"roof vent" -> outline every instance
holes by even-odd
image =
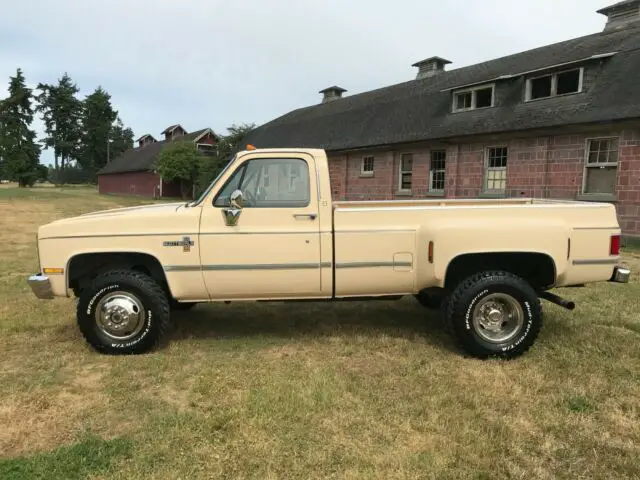
[[[342,94],[348,90],[346,90],[337,86],[332,86],[320,91],[323,95],[322,103],[326,103],[342,98]]]
[[[443,73],[445,70],[445,65],[453,63],[450,61],[436,56],[415,63],[411,66],[420,68],[415,79],[420,79],[427,78]]]
[[[635,25],[640,25],[640,0],[625,0],[601,9],[596,12],[608,16],[608,20],[603,31],[609,31],[623,29]]]

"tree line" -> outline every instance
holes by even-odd
[[[66,72],[56,84],[38,83],[35,92],[27,87],[23,71],[18,67],[15,76],[9,77],[9,96],[0,101],[0,178],[15,181],[22,187],[33,185],[36,181],[55,175],[55,183],[64,183],[65,174],[91,182],[95,182],[96,174],[111,158],[115,158],[133,146],[133,130],[125,126],[111,103],[111,95],[100,86],[83,99],[78,98],[79,88]],[[40,155],[44,146],[54,152],[54,163],[52,175],[40,162]],[[44,127],[44,138],[39,142],[32,126],[35,114],[40,114]]]

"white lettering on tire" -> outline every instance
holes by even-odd
[[[97,292],[91,299],[88,304],[87,309],[86,311],[87,315],[91,315],[91,310],[96,299],[102,294],[107,291],[115,289],[120,288],[119,284],[115,284],[105,287]]]
[[[470,303],[465,315],[465,327],[468,331],[472,329],[470,322],[471,313],[475,304],[479,298],[488,293],[489,293],[489,289],[486,289],[481,292],[475,297],[474,297]]]
[[[110,347],[117,348],[126,348],[135,345],[144,339],[150,330],[152,325],[152,314],[151,310],[147,310],[147,324],[145,328],[142,332],[138,337],[126,343],[112,343]]]

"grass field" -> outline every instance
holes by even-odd
[[[83,341],[75,326],[73,299],[37,301],[26,284],[26,277],[36,270],[35,231],[38,225],[64,216],[141,202],[135,199],[97,196],[94,189],[29,189],[0,188],[0,406],[0,479],[152,478],[315,479],[338,478],[531,479],[640,478],[640,253],[624,252],[625,263],[634,267],[633,283],[627,285],[601,284],[559,292],[578,303],[573,313],[545,302],[545,324],[538,342],[528,354],[513,362],[473,360],[465,357],[440,327],[438,318],[410,299],[394,303],[227,305],[202,305],[176,316],[167,344],[152,354],[133,357],[108,357],[93,352]]]

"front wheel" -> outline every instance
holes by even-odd
[[[485,359],[493,356],[511,359],[522,355],[534,344],[542,325],[542,311],[539,298],[534,289],[523,279],[511,273],[489,271],[479,273],[464,280],[454,289],[447,307],[447,320],[453,333],[465,350],[474,357]]]
[[[151,278],[143,273],[127,270],[114,270],[102,274],[95,278],[88,287],[83,289],[77,305],[77,322],[80,330],[87,342],[97,351],[108,354],[138,354],[147,352],[155,347],[168,327],[170,320],[169,302],[163,289]]]

